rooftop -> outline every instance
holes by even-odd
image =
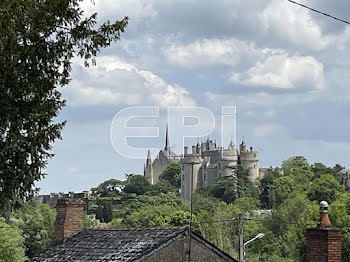
[[[44,261],[48,262],[71,261],[139,261],[182,236],[188,236],[188,227],[158,227],[156,228],[137,228],[115,229],[90,229],[82,231],[65,240],[64,242],[57,244],[44,251],[29,261]],[[193,233],[193,237],[202,242],[228,261],[236,261],[225,253],[209,243],[199,236]]]

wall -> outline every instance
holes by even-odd
[[[341,262],[341,234],[339,229],[333,228],[311,228],[306,230],[306,262]]]
[[[188,249],[189,237],[183,237],[162,248],[154,253],[150,256],[140,261],[143,262],[177,262],[188,261]],[[191,260],[189,261],[196,262],[223,262],[228,261],[221,257],[206,246],[202,243],[193,238],[192,237],[191,244]]]

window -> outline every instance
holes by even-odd
[[[219,177],[220,179],[221,177],[221,175],[220,171],[218,175]]]
[[[184,181],[184,174],[182,174],[182,181]]]
[[[207,179],[207,175],[205,174],[203,174],[203,180],[205,183]]]
[[[205,171],[207,169],[207,165],[205,163],[204,168]]]
[[[221,163],[218,163],[218,168],[221,169]]]
[[[256,156],[256,154],[254,154],[254,159]]]
[[[256,168],[256,165],[254,163],[254,168]]]
[[[182,164],[182,170],[184,170],[184,164]]]

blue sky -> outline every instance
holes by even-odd
[[[310,163],[322,162],[328,165],[340,164],[350,167],[350,138],[349,134],[350,112],[350,26],[317,14],[283,0],[222,0],[218,1],[200,0],[95,0],[95,5],[88,0],[81,4],[87,13],[99,12],[99,21],[119,19],[127,15],[131,20],[121,41],[100,53],[95,67],[84,68],[80,59],[74,59],[71,84],[61,89],[67,102],[58,119],[69,121],[63,132],[63,140],[55,143],[53,149],[56,156],[48,162],[47,176],[37,184],[42,193],[76,191],[89,189],[110,178],[124,179],[125,173],[142,173],[144,159],[127,159],[115,152],[110,140],[110,128],[114,115],[126,107],[144,105],[161,106],[160,118],[152,124],[160,127],[160,138],[140,142],[141,147],[163,147],[166,121],[165,112],[167,106],[191,105],[205,107],[213,111],[217,118],[223,105],[237,107],[237,140],[244,136],[247,143],[260,151],[260,166],[279,166],[283,160],[295,155],[305,155]],[[350,20],[350,2],[345,0],[324,1],[302,0],[300,2],[345,20]],[[176,137],[170,137],[171,144],[178,153],[181,147],[174,142]],[[215,129],[211,137],[218,139],[219,131]]]

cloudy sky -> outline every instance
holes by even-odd
[[[73,62],[72,82],[61,90],[68,103],[58,120],[67,120],[68,124],[63,132],[63,140],[54,144],[55,157],[50,160],[47,170],[48,176],[38,184],[42,193],[86,190],[109,178],[123,179],[126,173],[142,173],[144,159],[128,159],[116,153],[111,143],[110,130],[113,118],[122,108],[144,105],[160,106],[160,117],[147,124],[160,127],[160,137],[156,139],[132,142],[143,147],[162,147],[164,143],[164,134],[167,106],[198,106],[210,109],[216,118],[220,119],[221,106],[237,106],[237,141],[244,137],[248,145],[260,151],[260,166],[279,166],[283,160],[295,155],[305,155],[310,163],[322,162],[328,165],[340,164],[350,167],[350,71],[350,26],[312,12],[283,0],[118,0],[95,0],[95,5],[88,0],[82,5],[87,14],[99,12],[99,21],[120,19],[129,15],[130,22],[121,41],[99,54],[97,66],[86,69],[78,59]],[[344,0],[323,1],[309,0],[300,0],[301,3],[350,21],[350,1]],[[174,150],[179,152],[181,148],[170,136],[170,143]],[[220,132],[216,128],[211,135],[213,139],[218,138]]]

